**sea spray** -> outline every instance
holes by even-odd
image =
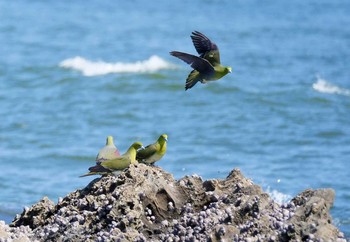
[[[289,202],[292,197],[293,196],[291,196],[287,194],[282,193],[277,190],[273,189],[272,190],[270,186],[268,186],[266,190],[266,191],[275,202],[279,204],[283,204]]]
[[[154,55],[149,58],[148,60],[138,61],[131,63],[120,62],[110,63],[102,61],[92,61],[79,56],[72,58],[67,59],[62,61],[59,65],[61,67],[80,71],[85,76],[93,76],[104,75],[114,73],[145,73],[150,72],[150,73],[166,69],[174,69],[175,65],[171,64],[158,56]]]
[[[317,77],[317,81],[312,85],[313,89],[319,92],[332,94],[336,94],[350,96],[350,90],[348,89],[339,87],[321,78]]]

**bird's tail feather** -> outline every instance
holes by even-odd
[[[84,177],[94,175],[99,175],[99,173],[95,172],[88,172],[88,173],[78,176],[80,177]]]
[[[89,168],[89,172],[80,176],[81,177],[83,177],[93,175],[102,175],[107,174],[112,172],[108,169],[99,164],[96,164],[98,165]]]
[[[201,79],[199,75],[199,72],[195,70],[192,70],[190,74],[188,76],[186,80],[185,90],[192,88],[198,81],[201,81]]]
[[[98,164],[94,166],[89,168],[89,171],[92,172],[111,172],[110,170],[99,164]]]

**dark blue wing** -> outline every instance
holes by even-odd
[[[203,34],[197,31],[193,31],[191,37],[192,41],[195,47],[195,48],[200,56],[201,57],[207,60],[213,65],[220,64],[220,55],[219,50],[216,44]]]
[[[185,53],[176,51],[171,51],[170,54],[182,60],[191,66],[191,67],[199,72],[204,75],[207,76],[213,75],[215,71],[213,66],[209,63],[209,61],[200,57]]]

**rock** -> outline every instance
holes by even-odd
[[[295,211],[293,216],[289,222],[289,226],[293,226],[293,230],[304,240],[308,239],[317,240],[321,238],[325,241],[331,241],[338,237],[339,231],[335,230],[332,224],[332,219],[329,213],[330,209],[333,205],[335,194],[334,190],[330,189],[320,189],[318,190],[307,190],[303,192],[294,198],[290,201],[298,206]]]
[[[27,226],[21,226],[12,228],[7,225],[6,225],[4,221],[0,221],[0,241],[7,241],[26,242],[34,242],[38,241],[35,237],[31,229]]]
[[[35,228],[39,226],[41,226],[45,223],[45,219],[47,215],[47,214],[51,214],[54,209],[55,205],[52,201],[47,198],[49,197],[44,197],[44,198],[30,208],[25,208],[25,209],[21,216],[17,216],[13,222],[13,226],[17,227],[23,225],[29,226],[31,228]]]
[[[21,230],[29,241],[80,241],[84,240],[95,241],[231,241],[345,241],[341,232],[332,224],[329,212],[334,200],[334,191],[330,189],[307,190],[294,198],[287,204],[281,205],[277,204],[259,187],[243,176],[238,169],[233,170],[226,179],[219,179],[204,181],[197,175],[187,176],[177,181],[168,173],[157,167],[140,164],[134,165],[118,176],[107,176],[95,179],[84,189],[70,193],[56,204],[45,198],[16,217],[10,226],[0,223],[0,236],[5,238],[15,236]]]

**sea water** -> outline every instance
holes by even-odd
[[[120,151],[124,152],[133,141],[141,141],[146,145],[155,141],[160,134],[167,133],[169,138],[167,155],[156,164],[180,179],[184,175],[198,174],[205,179],[226,177],[233,168],[238,168],[282,204],[307,188],[332,188],[337,193],[332,211],[333,223],[350,238],[350,67],[350,2],[345,0],[277,1],[240,0],[220,1],[83,1],[0,1],[0,189],[0,218],[9,223],[16,214],[46,196],[55,201],[76,189],[81,189],[91,181],[93,177],[79,178],[94,162],[98,150],[104,146],[106,136],[112,135]],[[190,90],[184,91],[185,80],[191,69],[187,64],[169,55],[169,51],[176,50],[196,54],[189,35],[195,30],[203,32],[220,47],[222,64],[232,66],[233,72],[219,81],[203,85],[199,83]]]

